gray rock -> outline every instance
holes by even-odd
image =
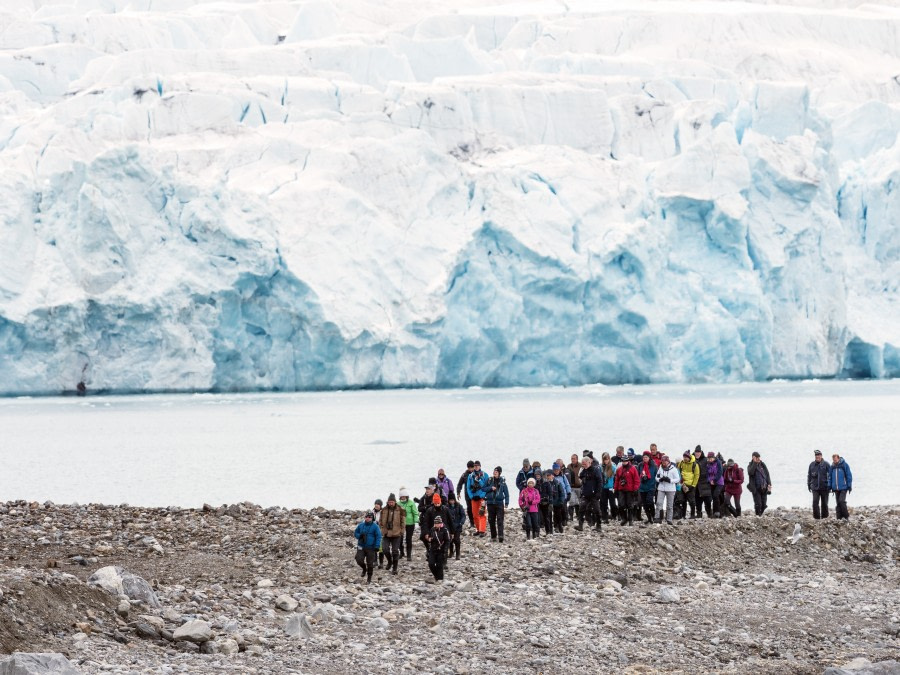
[[[664,587],[666,586],[660,588],[656,595],[659,602],[664,603],[676,603],[681,601],[680,595],[676,589],[672,587]]]
[[[75,668],[64,655],[56,653],[17,653],[0,659],[0,675],[80,675],[80,671]]]
[[[385,619],[381,617],[378,617],[371,620],[369,624],[369,628],[373,630],[386,630],[389,626],[389,622]]]
[[[305,614],[294,614],[286,621],[284,629],[285,633],[292,637],[303,638],[308,639],[314,636],[312,629]]]
[[[144,639],[155,639],[159,637],[160,633],[158,629],[146,621],[139,621],[134,627],[135,633],[140,637]]]
[[[536,647],[545,649],[550,647],[549,641],[543,638],[534,636],[535,637],[531,637],[530,642],[531,645]]]
[[[464,592],[472,592],[474,589],[474,583],[470,580],[466,580],[457,586],[457,591]]]
[[[118,604],[116,611],[117,614],[125,619],[127,617],[131,609],[130,603],[126,600],[121,600]]]
[[[107,566],[97,570],[88,579],[88,584],[96,586],[113,595],[126,595],[130,600],[138,601],[155,608],[160,607],[160,603],[150,584],[142,578],[129,572],[118,566]]]
[[[239,652],[239,643],[234,639],[228,638],[217,643],[217,652],[224,655],[232,655]]]
[[[175,630],[173,635],[176,642],[187,641],[200,644],[209,641],[211,637],[211,628],[209,623],[202,620],[196,619],[187,622]]]
[[[275,606],[279,609],[290,612],[294,611],[298,606],[298,601],[286,594],[282,594],[275,599]]]
[[[897,675],[900,671],[900,662],[893,660],[873,663],[864,658],[856,658],[840,667],[830,667],[825,669],[824,675]]]

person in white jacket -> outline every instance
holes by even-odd
[[[669,461],[668,456],[662,455],[661,464],[656,473],[657,489],[657,498],[656,509],[657,513],[656,522],[661,524],[663,516],[663,511],[665,510],[666,522],[670,525],[674,525],[673,520],[673,510],[676,487],[680,481],[680,473],[677,467]]]

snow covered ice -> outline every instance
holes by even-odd
[[[0,392],[60,392],[84,381],[89,390],[224,390],[721,381],[791,377],[900,376],[900,8],[851,2],[522,2],[489,6],[473,0],[204,2],[200,0],[17,0],[0,8]]]

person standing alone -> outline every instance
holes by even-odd
[[[823,459],[823,455],[817,448],[814,452],[814,461],[810,463],[808,470],[807,484],[809,490],[813,497],[813,513],[814,519],[828,518],[828,504],[830,489],[830,482],[831,468]]]
[[[771,491],[772,486],[770,474],[765,463],[761,461],[761,457],[759,452],[755,451],[752,454],[752,459],[747,469],[748,481],[748,486],[753,495],[755,512],[757,516],[762,516],[767,507],[767,498]]]
[[[500,544],[504,542],[504,531],[505,509],[509,504],[509,492],[505,480],[502,476],[502,467],[498,466],[494,470],[493,475],[489,480],[486,498],[488,519],[490,528],[492,542],[499,540]]]

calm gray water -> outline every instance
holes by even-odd
[[[805,474],[815,448],[844,455],[855,473],[850,504],[898,504],[897,481],[885,475],[896,470],[900,382],[810,382],[731,385],[604,387],[491,390],[342,392],[266,395],[166,395],[96,398],[2,399],[0,403],[3,472],[0,476],[0,499],[192,507],[248,500],[264,506],[362,508],[404,485],[416,496],[440,466],[456,481],[470,459],[479,459],[488,470],[501,464],[511,485],[523,457],[548,463],[586,448],[602,452],[621,444],[640,452],[653,442],[673,456],[698,443],[746,465],[753,450],[760,450],[774,477],[770,505],[806,505]]]

